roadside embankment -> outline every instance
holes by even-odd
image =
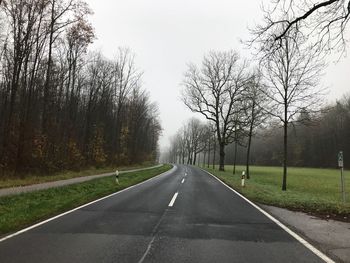
[[[338,170],[334,169],[298,168],[288,168],[287,191],[281,191],[282,179],[282,168],[278,167],[271,167],[251,166],[251,178],[245,181],[245,188],[241,187],[241,174],[245,167],[241,166],[237,166],[235,175],[232,174],[232,166],[225,166],[226,171],[222,172],[217,169],[206,169],[227,184],[251,200],[258,203],[275,206],[292,210],[306,212],[322,218],[333,219],[350,222],[350,198],[349,194],[350,186],[350,179],[347,172],[345,172],[346,179],[347,201],[343,204],[340,188],[340,175]]]
[[[37,184],[41,184],[51,182],[83,177],[105,174],[112,173],[117,169],[120,171],[128,171],[138,169],[142,169],[157,166],[155,163],[146,162],[145,163],[133,165],[125,166],[117,166],[95,167],[90,167],[76,171],[71,170],[67,171],[62,171],[51,174],[31,174],[31,173],[20,176],[20,175],[16,176],[5,174],[0,177],[0,189],[9,188],[20,187]]]
[[[69,179],[53,181],[42,183],[30,185],[20,186],[8,188],[0,189],[0,197],[3,196],[8,196],[8,195],[24,193],[30,192],[47,189],[55,187],[60,187],[62,186],[74,184],[92,180],[94,179],[106,177],[115,175],[115,171],[111,172],[86,176],[82,176],[74,177]],[[163,166],[161,164],[154,166],[135,169],[118,171],[119,171],[119,174],[123,174],[133,172],[147,170],[157,168]]]
[[[0,197],[0,235],[14,231],[60,213],[97,199],[112,193],[116,192],[151,178],[164,172],[171,169],[172,165],[163,165],[160,167],[121,174],[119,180],[119,184],[116,184],[114,176],[109,176],[75,184],[59,187],[49,188],[49,189],[14,195]]]

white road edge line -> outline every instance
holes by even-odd
[[[240,197],[246,201],[251,205],[258,210],[275,223],[293,237],[316,255],[323,260],[328,263],[337,263],[334,261],[322,252],[308,242],[281,222],[270,214],[258,206],[238,192],[223,182],[214,175],[209,172],[202,169],[202,171],[204,171],[213,177],[221,183]]]
[[[176,192],[172,198],[168,206],[171,207],[173,206],[175,202],[178,195],[178,192]]]
[[[111,194],[96,200],[90,202],[80,206],[73,209],[60,214],[43,221],[28,227],[6,236],[0,239],[0,243],[6,240],[21,234],[49,222],[66,215],[85,207],[103,200],[108,198],[126,191],[139,186],[147,182],[157,178],[167,173],[169,173],[173,172],[177,169],[177,165],[173,165],[173,168],[169,170],[151,178],[139,183],[135,185],[130,186],[117,192]]]
[[[183,184],[185,180],[184,177],[181,182]]]

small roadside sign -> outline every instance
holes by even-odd
[[[338,154],[338,167],[341,168],[343,167],[343,153],[341,150]]]
[[[338,156],[338,167],[340,168],[341,176],[341,186],[342,198],[344,203],[346,202],[345,189],[345,178],[343,173],[344,167],[344,163],[343,152],[341,151],[339,151]]]

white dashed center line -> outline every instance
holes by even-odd
[[[183,184],[185,180],[184,177],[181,182]]]
[[[171,207],[173,206],[178,195],[178,192],[176,192],[170,202],[168,206]]]

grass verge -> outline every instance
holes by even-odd
[[[246,187],[241,188],[241,172],[246,168],[242,166],[236,167],[236,175],[232,175],[232,166],[225,166],[226,171],[222,172],[208,168],[206,170],[217,176],[221,180],[254,202],[310,213],[321,217],[330,218],[346,221],[350,221],[350,198],[349,194],[350,186],[350,179],[346,170],[345,175],[346,177],[347,203],[342,202],[340,187],[340,174],[339,170],[333,169],[300,168],[288,168],[287,191],[281,191],[282,179],[282,168],[278,167],[273,167],[251,166],[251,179],[246,180]]]
[[[13,187],[30,185],[42,183],[69,179],[73,178],[93,175],[112,172],[116,170],[116,166],[111,167],[106,167],[100,168],[92,167],[78,171],[64,171],[50,175],[42,175],[28,174],[23,178],[19,177],[7,176],[0,177],[0,189]],[[136,165],[129,166],[125,166],[117,167],[119,171],[135,169],[154,166],[154,163],[144,163]]]
[[[119,180],[120,184],[116,186],[114,176],[96,179],[87,182],[44,190],[17,195],[0,197],[0,235],[2,235],[22,228],[60,213],[118,191],[146,180],[171,169],[172,165],[164,165],[160,167],[148,170],[134,172],[121,175]]]

